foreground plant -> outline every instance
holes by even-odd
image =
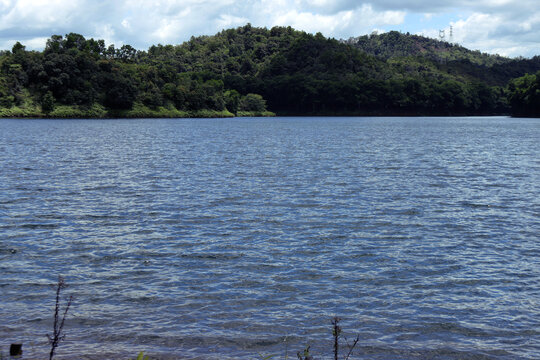
[[[334,317],[332,321],[333,328],[334,346],[334,360],[338,360],[339,352],[339,338],[342,334],[342,330],[340,326],[339,327],[340,318]],[[351,346],[346,339],[343,335],[343,337],[349,350],[347,354],[343,359],[348,360],[357,344],[359,340],[359,336],[358,334]]]
[[[137,360],[150,360],[149,356],[144,355],[144,352],[141,351],[138,355],[136,359]]]
[[[64,309],[62,317],[59,316],[60,312],[60,297],[61,291],[67,287],[63,277],[59,275],[57,284],[56,297],[55,310],[54,317],[53,332],[52,336],[48,334],[47,335],[51,348],[49,356],[49,360],[53,359],[56,349],[59,345],[61,341],[65,340],[65,334],[63,334],[63,331],[65,320],[73,299],[73,296],[70,296]]]
[[[314,360],[312,356],[311,356],[309,352],[310,346],[307,346],[306,349],[304,349],[303,353],[298,352],[297,355],[298,359],[301,360]]]
[[[333,350],[334,360],[339,360],[340,337],[343,337],[348,348],[348,352],[343,358],[344,360],[348,360],[352,354],[354,349],[359,341],[359,335],[355,338],[351,345],[343,334],[342,336],[342,328],[338,325],[341,319],[337,317],[332,318],[333,336],[333,341],[334,339]],[[309,346],[302,352],[298,352],[297,356],[299,360],[315,360],[309,351],[310,347]]]

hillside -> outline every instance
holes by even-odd
[[[94,117],[113,116],[128,117],[265,115],[268,109],[280,115],[479,115],[508,113],[507,85],[511,79],[540,71],[540,58],[526,59],[511,59],[481,53],[432,39],[395,32],[340,41],[295,30],[290,27],[256,28],[249,25],[224,31],[212,36],[193,37],[181,45],[157,45],[141,52],[126,44],[118,49],[111,45],[106,47],[103,40],[86,39],[80,34],[53,35],[42,52],[26,51],[24,45],[16,43],[11,50],[0,53],[0,116],[23,116]]]
[[[496,64],[504,64],[512,60],[498,55],[491,55],[477,51],[473,51],[459,45],[451,43],[417,35],[405,34],[395,31],[391,31],[386,33],[370,35],[366,35],[349,39],[344,42],[365,52],[384,59],[413,56],[426,58],[438,62],[461,61],[468,61],[474,64],[479,65],[492,66]]]
[[[367,35],[348,39],[343,42],[367,53],[387,61],[410,57],[420,59],[426,59],[437,65],[438,69],[442,72],[459,75],[473,81],[480,81],[491,85],[506,86],[509,81],[528,73],[534,73],[540,69],[540,57],[536,56],[531,59],[512,59],[498,55],[483,53],[477,50],[470,50],[460,45],[421,36],[401,33],[396,31],[375,35]]]

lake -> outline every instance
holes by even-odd
[[[316,359],[330,359],[332,352],[331,317],[339,315],[344,333],[350,343],[357,334],[361,338],[352,359],[540,359],[540,119],[496,118],[284,118],[92,120],[0,120],[0,346],[5,356],[11,342],[23,342],[24,359],[45,358],[49,349],[45,334],[51,333],[56,279],[62,274],[69,286],[63,293],[75,295],[65,326],[66,339],[57,349],[57,359],[126,359],[144,351],[155,359],[262,359],[259,354],[293,358],[309,344]]]

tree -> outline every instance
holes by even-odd
[[[54,97],[51,91],[48,91],[43,97],[41,101],[41,106],[44,113],[48,114],[54,110]]]
[[[229,90],[224,93],[225,106],[227,110],[235,114],[238,110],[238,108],[241,96],[240,95],[237,90],[232,89],[234,90]]]
[[[19,42],[17,42],[13,45],[12,49],[12,53],[15,54],[26,51],[24,50],[27,48]]]
[[[105,76],[104,86],[105,88],[104,99],[103,101],[104,105],[113,109],[130,109],[132,106],[137,94],[137,90],[132,81],[121,74],[117,72],[114,72]]]
[[[540,116],[540,71],[535,75],[531,75],[527,74],[510,82],[508,87],[509,91],[508,98],[511,106],[512,114],[515,116]]]
[[[267,107],[283,114],[403,114],[412,115],[503,114],[509,111],[508,103],[512,104],[514,114],[535,114],[540,103],[540,75],[509,81],[540,70],[540,57],[511,59],[484,54],[435,40],[394,32],[357,38],[345,42],[293,30],[289,27],[258,28],[248,25],[239,28],[224,30],[213,36],[199,36],[179,45],[152,45],[146,53],[127,45],[116,48],[103,40],[85,39],[81,34],[52,35],[43,52],[27,51],[22,44],[16,43],[10,51],[0,51],[0,106],[30,104],[53,110],[54,104],[89,106],[97,102],[111,109],[129,109],[135,101],[149,107],[172,106],[182,110],[195,110],[264,111]]]
[[[238,111],[245,111],[262,112],[266,111],[266,102],[261,95],[257,94],[249,93],[240,99],[238,106]]]

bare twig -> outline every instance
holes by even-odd
[[[71,305],[73,298],[71,295],[69,298],[67,304],[64,310],[61,320],[59,316],[60,310],[60,295],[62,290],[67,287],[63,277],[59,276],[57,286],[53,328],[53,335],[47,335],[51,349],[50,353],[49,360],[52,360],[54,356],[56,348],[58,347],[61,341],[65,339],[65,334],[63,334],[63,329],[67,313]]]
[[[298,359],[301,360],[314,360],[312,356],[311,356],[309,352],[310,346],[306,346],[308,347],[303,351],[303,356],[299,351],[297,354]]]
[[[336,317],[334,317],[332,321],[333,328],[334,344],[334,360],[338,360],[339,344],[339,337],[341,333],[341,327],[337,324],[339,324],[340,318]]]
[[[287,339],[288,341],[288,336],[285,336],[284,340],[285,344],[285,360],[288,360],[288,344]]]
[[[352,353],[355,347],[359,341],[359,335],[357,335],[357,336],[353,342],[352,346],[350,345],[349,344],[346,338],[345,338],[347,345],[349,349],[349,351],[345,358],[343,359],[348,360]]]

